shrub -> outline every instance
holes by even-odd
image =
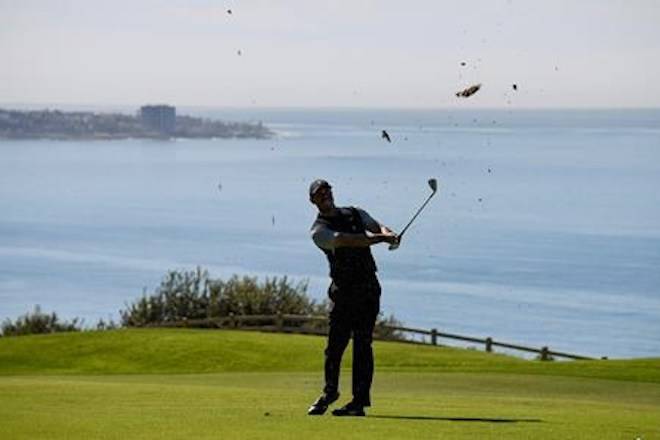
[[[18,318],[13,322],[8,318],[2,323],[1,332],[3,336],[14,336],[47,333],[81,331],[81,321],[75,317],[71,322],[64,321],[60,321],[56,313],[47,314],[41,312],[40,306],[36,305],[33,312],[29,312]]]
[[[388,327],[399,327],[403,326],[403,323],[395,318],[393,314],[388,317],[384,317],[381,311],[378,316],[374,331],[374,334],[379,337],[387,339],[393,339],[402,340],[406,339],[405,335],[400,331],[392,329]]]
[[[261,282],[255,277],[233,275],[229,280],[211,279],[207,271],[199,268],[192,271],[170,271],[161,282],[160,286],[150,296],[144,291],[141,298],[120,311],[122,325],[128,327],[174,323],[186,320],[197,320],[242,315],[275,315],[279,313],[297,315],[327,315],[330,305],[328,301],[316,302],[307,295],[308,283],[303,281],[295,283],[286,277],[267,278]],[[404,339],[401,333],[385,328],[386,325],[401,326],[400,322],[391,315],[386,319],[379,315],[374,333],[379,336],[397,339]],[[287,326],[304,326],[300,321],[287,322]],[[319,328],[319,326],[308,323],[304,327]]]
[[[119,328],[120,327],[116,322],[111,319],[110,319],[106,322],[105,320],[101,319],[99,319],[99,320],[95,326],[95,330],[99,331],[110,330],[114,330]]]
[[[324,314],[328,307],[325,302],[317,303],[307,296],[307,282],[292,283],[287,277],[279,278],[268,278],[262,283],[255,277],[239,277],[235,275],[226,281],[210,279],[207,271],[198,268],[193,271],[170,271],[153,294],[149,295],[144,292],[141,298],[120,311],[122,326],[140,326],[148,324],[174,322],[185,320],[224,317],[235,315],[273,315],[278,313],[291,314]]]

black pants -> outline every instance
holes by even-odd
[[[375,276],[369,282],[356,284],[340,290],[333,282],[330,289],[330,294],[333,304],[329,318],[329,331],[327,347],[325,351],[325,385],[324,392],[333,393],[338,391],[341,360],[352,334],[353,343],[352,390],[354,402],[370,407],[370,390],[372,382],[374,369],[374,362],[372,346],[372,336],[375,324],[379,312],[381,288]]]

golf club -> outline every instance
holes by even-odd
[[[432,192],[426,200],[403,229],[400,234],[398,234],[399,239],[399,243],[394,244],[390,244],[389,250],[396,250],[400,245],[400,241],[406,231],[431,199],[436,193],[438,188],[437,181],[434,177],[428,180],[428,184],[432,191]]]

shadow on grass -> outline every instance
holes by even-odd
[[[519,419],[497,418],[485,418],[463,417],[444,417],[422,416],[408,416],[386,415],[369,415],[369,418],[395,419],[404,420],[434,420],[441,421],[464,422],[473,422],[496,423],[539,423],[544,422],[540,419]]]

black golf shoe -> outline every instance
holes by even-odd
[[[332,416],[359,416],[361,417],[366,415],[364,410],[364,406],[352,401],[342,407],[332,411]]]
[[[336,401],[339,397],[339,393],[328,394],[324,393],[311,405],[308,411],[308,415],[322,415],[326,412],[329,405]]]

